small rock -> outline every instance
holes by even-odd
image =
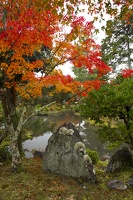
[[[36,150],[34,153],[34,157],[38,157],[43,158],[44,152],[38,151]]]
[[[85,191],[87,188],[87,187],[83,185],[82,187]]]
[[[107,186],[111,189],[122,190],[126,190],[127,189],[127,185],[126,185],[120,180],[112,180],[108,182]]]
[[[110,156],[106,155],[104,155],[101,157],[101,161],[108,161],[110,158]]]
[[[1,167],[3,164],[1,161],[0,163]]]
[[[127,183],[128,186],[132,186],[133,188],[133,178],[131,178]]]

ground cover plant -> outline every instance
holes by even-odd
[[[23,163],[22,168],[19,172],[15,173],[11,173],[10,168],[10,163],[1,165],[0,168],[1,175],[0,178],[0,200],[24,200],[28,199],[33,200],[56,200],[60,199],[65,200],[115,200],[113,199],[122,200],[133,200],[133,188],[129,188],[125,191],[110,190],[107,186],[107,182],[112,179],[119,179],[125,182],[133,175],[133,170],[129,169],[126,171],[113,174],[104,173],[104,169],[107,163],[101,162],[101,161],[95,166],[98,178],[99,184],[88,183],[81,180],[76,180],[59,176],[42,171],[42,160],[38,157],[30,159],[23,158]]]

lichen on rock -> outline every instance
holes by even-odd
[[[76,144],[75,142],[74,149],[76,153],[80,152],[84,154],[86,154],[86,149],[85,145],[81,142],[77,142]]]
[[[85,162],[88,162],[92,164],[92,161],[90,157],[86,154],[85,153],[84,157],[83,157]]]
[[[73,135],[74,131],[75,130],[69,129],[68,129],[65,127],[61,127],[59,130],[59,134],[66,135],[71,135],[69,136]]]

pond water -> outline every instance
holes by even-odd
[[[68,111],[63,111],[57,114],[52,114],[46,117],[47,116],[37,116],[36,119],[37,121],[41,121],[40,126],[38,126],[38,129],[42,130],[42,132],[39,132],[39,135],[34,133],[34,128],[35,124],[36,124],[34,120],[33,121],[32,127],[33,137],[30,139],[28,139],[22,143],[26,158],[32,158],[33,156],[33,152],[34,150],[45,151],[46,145],[47,147],[48,140],[51,136],[57,129],[59,127],[66,122],[69,122],[67,121],[74,123],[79,131],[80,134],[86,147],[87,147],[93,150],[97,150],[99,153],[100,157],[106,154],[107,155],[113,154],[112,153],[112,152],[106,149],[105,145],[99,140],[98,136],[95,132],[96,128],[95,126],[91,124],[87,124],[78,116],[74,114],[71,110],[66,110]],[[45,130],[43,133],[42,127],[45,126],[50,123],[54,124],[53,129],[52,131]]]

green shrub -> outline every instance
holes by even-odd
[[[88,147],[86,150],[86,151],[88,155],[91,159],[93,164],[97,164],[99,160],[99,153],[97,151],[89,149]]]
[[[0,145],[0,162],[8,162],[6,161],[11,160],[11,155],[9,151],[9,141],[5,139],[5,141],[4,139]]]
[[[79,106],[77,105],[73,107],[73,111],[75,112],[79,112]]]

